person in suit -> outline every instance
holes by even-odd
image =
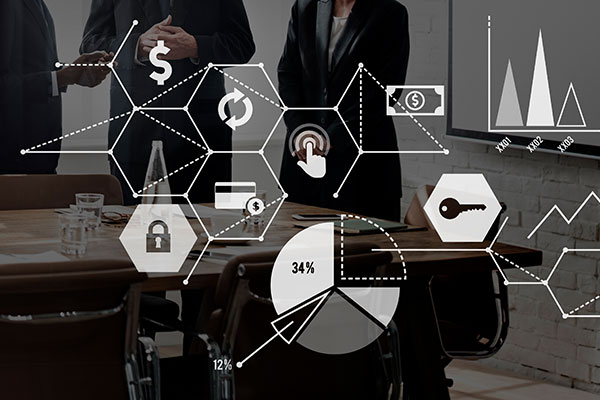
[[[101,83],[110,71],[109,67],[79,67],[73,66],[62,68],[55,66],[58,61],[56,37],[53,20],[49,10],[42,0],[1,0],[0,5],[0,37],[3,42],[3,55],[0,59],[0,127],[0,174],[51,174],[56,172],[59,154],[41,154],[23,155],[20,151],[48,142],[41,150],[60,150],[61,141],[56,139],[62,135],[61,95],[68,86],[77,84],[83,86],[94,87]],[[75,60],[73,64],[104,63],[110,62],[110,56],[103,51],[92,54],[85,54]]]
[[[248,62],[256,50],[245,8],[241,0],[93,0],[81,47],[81,52],[102,50],[115,52],[124,43],[118,58],[117,74],[135,105],[141,105],[158,96],[173,85],[197,73],[209,64],[243,64]],[[111,160],[111,171],[121,182],[127,205],[138,202],[132,195],[132,188],[136,191],[143,188],[153,140],[162,140],[167,172],[179,171],[168,177],[172,194],[183,194],[195,182],[189,193],[189,199],[195,203],[214,202],[214,182],[232,180],[231,157],[213,158],[202,167],[202,175],[194,179],[201,166],[179,169],[184,165],[206,154],[206,149],[200,149],[189,141],[146,117],[137,115],[128,124],[124,131],[125,118],[114,121],[109,126],[109,147],[119,140],[114,152],[118,165]],[[232,150],[232,131],[214,112],[226,92],[223,73],[207,74],[189,107],[189,113],[212,150]],[[160,39],[171,52],[161,57],[172,65],[172,75],[164,87],[149,78],[155,67],[148,61],[151,51]],[[184,134],[189,139],[200,142],[197,134],[189,124],[189,119],[183,112],[161,111],[151,112],[146,113]],[[194,329],[202,302],[203,291],[187,290],[182,292],[182,320],[187,328]],[[199,80],[193,84],[183,85],[152,102],[151,107],[183,107],[191,97]],[[131,110],[132,105],[118,80],[114,77],[111,88],[111,115],[119,115]],[[134,20],[138,21],[129,40],[122,43]],[[184,349],[189,350],[190,338],[185,336]]]
[[[117,73],[135,105],[139,106],[154,98],[173,85],[200,71],[210,63],[221,64],[245,64],[254,55],[255,47],[247,16],[242,0],[135,0],[93,0],[81,47],[82,52],[101,50],[116,52],[135,20],[139,21],[118,57]],[[114,151],[121,168],[111,161],[111,172],[121,180],[128,205],[138,202],[132,196],[132,188],[137,191],[143,188],[153,140],[162,140],[168,172],[172,172],[206,153],[206,149],[201,149],[152,120],[137,114],[129,123]],[[218,117],[214,111],[225,94],[224,75],[217,73],[207,75],[188,110],[212,150],[232,150],[232,131]],[[194,202],[214,202],[214,181],[231,181],[231,158],[220,157],[218,162],[207,163],[200,178],[188,194]],[[159,40],[163,40],[170,53],[160,57],[171,64],[173,72],[165,86],[160,86],[148,76],[156,69],[149,61],[149,54]],[[184,112],[155,111],[146,113],[184,134],[187,138],[201,142]],[[183,107],[191,97],[201,76],[197,76],[195,81],[178,87],[167,95],[157,98],[149,107]],[[179,195],[187,191],[200,167],[199,162],[196,167],[185,168],[169,177],[171,192]],[[117,79],[113,79],[111,90],[111,115],[119,115],[132,109],[132,105]],[[113,146],[124,127],[126,118],[111,122],[109,129],[109,147]],[[121,173],[121,169],[131,184],[131,189]]]
[[[404,85],[407,70],[410,44],[408,28],[408,14],[406,8],[396,0],[297,0],[293,7],[285,47],[278,69],[280,95],[287,107],[334,107],[342,98],[360,63],[383,85]],[[288,133],[287,141],[299,127],[311,124],[323,129],[329,138],[327,155],[310,145],[311,155],[307,156],[305,149],[285,150],[281,170],[281,182],[291,201],[352,212],[362,215],[400,221],[400,201],[402,196],[400,159],[398,155],[365,155],[361,157],[341,190],[337,199],[333,197],[356,158],[358,151],[340,118],[333,111],[290,111],[284,115]],[[363,150],[398,151],[395,127],[391,118],[386,116],[385,91],[363,72],[363,117],[360,121],[358,78],[343,99],[339,110],[358,144],[358,133],[362,121],[364,128]],[[304,172],[314,157],[325,157],[327,169],[324,178],[313,178]]]

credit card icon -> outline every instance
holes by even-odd
[[[256,196],[256,182],[217,182],[215,185],[215,208],[219,209],[242,210],[246,208],[248,201]]]

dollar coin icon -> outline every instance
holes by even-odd
[[[259,215],[263,213],[265,209],[265,204],[263,200],[259,198],[253,198],[248,201],[248,202],[246,207],[247,211],[250,215],[255,216]]]
[[[410,110],[415,111],[419,111],[424,107],[426,102],[425,97],[422,92],[414,90],[407,94],[405,101],[406,105]]]
[[[158,86],[163,86],[166,81],[171,77],[172,73],[172,67],[168,61],[164,60],[161,60],[157,57],[160,55],[167,55],[171,50],[165,46],[164,41],[160,40],[157,42],[157,46],[152,49],[149,56],[151,64],[156,67],[164,69],[162,73],[154,72],[150,75],[150,78],[156,81]]]

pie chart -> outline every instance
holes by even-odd
[[[400,289],[392,287],[342,287],[334,284],[335,264],[335,234],[334,223],[329,222],[315,225],[305,229],[292,238],[282,249],[274,265],[271,280],[271,294],[278,318],[271,323],[278,336],[288,343],[296,342],[308,349],[325,354],[344,354],[356,351],[370,344],[383,333],[393,317],[399,299]]]

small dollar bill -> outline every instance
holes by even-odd
[[[386,90],[387,94],[387,116],[445,116],[445,87],[442,85],[436,85],[416,86],[404,85],[402,86],[387,86]]]

